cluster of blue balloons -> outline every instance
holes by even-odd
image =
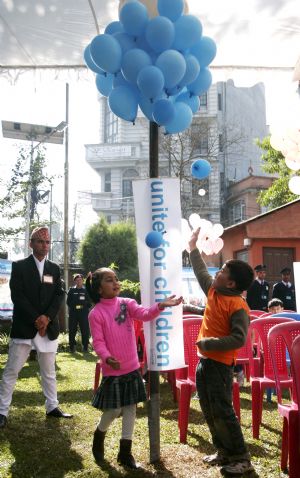
[[[216,45],[212,39],[202,35],[202,25],[196,16],[183,14],[185,0],[156,0],[159,16],[149,19],[147,9],[143,4],[136,0],[131,0],[120,9],[119,20],[112,22],[106,28],[104,34],[97,35],[85,49],[84,58],[87,65],[96,75],[96,85],[100,93],[108,98],[110,108],[114,114],[127,121],[134,122],[139,107],[148,119],[164,127],[167,134],[181,132],[190,126],[193,116],[199,109],[199,96],[208,90],[212,81],[212,76],[208,67],[216,55]]]

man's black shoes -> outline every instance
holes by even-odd
[[[47,417],[64,418],[68,418],[68,419],[73,417],[73,415],[71,414],[66,413],[62,411],[58,406],[57,408],[55,408],[46,414]]]
[[[5,428],[7,424],[7,417],[5,415],[1,414],[0,415],[0,429],[3,428]]]

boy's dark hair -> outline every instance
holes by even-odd
[[[272,307],[279,306],[283,307],[283,303],[280,299],[276,298],[272,298],[268,303],[268,308]]]
[[[112,272],[115,273],[112,269],[104,267],[98,269],[87,277],[85,285],[88,293],[93,303],[97,303],[100,302],[101,298],[99,291],[104,274],[108,272]]]
[[[252,283],[254,279],[254,272],[251,266],[247,263],[243,261],[234,259],[226,261],[226,265],[229,270],[230,274],[230,278],[236,283],[236,289],[241,292],[242,292],[248,289]]]

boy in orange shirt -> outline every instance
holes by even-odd
[[[245,443],[240,424],[235,414],[232,403],[232,393],[233,371],[239,347],[243,346],[246,340],[249,322],[249,308],[241,293],[251,285],[254,275],[252,268],[245,262],[238,260],[227,261],[213,279],[210,275],[196,245],[199,233],[199,229],[193,232],[189,243],[190,249],[190,259],[197,279],[207,298],[207,303],[197,342],[200,358],[196,373],[196,382],[200,405],[212,436],[212,440],[217,450],[215,454],[204,457],[204,462],[211,465],[222,465],[221,471],[229,475],[240,475],[254,470],[250,460],[250,455]]]

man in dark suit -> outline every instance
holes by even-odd
[[[29,355],[32,345],[36,348],[40,368],[42,387],[45,398],[46,413],[48,417],[69,418],[73,416],[65,413],[58,407],[56,384],[55,357],[58,343],[59,327],[57,316],[60,305],[64,297],[58,265],[46,259],[50,244],[50,236],[47,227],[40,227],[33,230],[30,241],[33,254],[22,260],[13,263],[10,284],[12,301],[14,305],[11,338],[7,363],[4,369],[0,386],[0,429],[7,425],[7,418],[14,388],[18,375]]]
[[[291,310],[296,311],[296,307],[295,286],[291,282],[291,270],[289,267],[285,267],[280,271],[282,280],[274,285],[273,290],[272,297],[279,299],[283,302],[283,306],[285,310]]]
[[[89,336],[90,335],[88,318],[89,310],[91,306],[87,292],[83,284],[83,276],[80,274],[75,274],[73,278],[75,286],[70,288],[67,295],[67,304],[69,308],[69,342],[70,352],[75,352],[76,348],[76,341],[75,339],[79,325],[82,339],[83,352],[88,352]]]
[[[250,309],[253,310],[262,310],[267,312],[268,308],[269,294],[269,283],[265,280],[266,274],[266,266],[259,263],[254,269],[256,273],[256,277],[249,289],[247,291],[247,295],[246,299]]]

